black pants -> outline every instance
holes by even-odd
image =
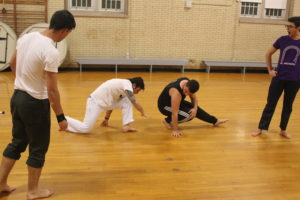
[[[264,109],[259,123],[259,127],[257,128],[264,130],[268,130],[270,123],[276,107],[278,101],[283,91],[284,91],[283,107],[282,109],[280,126],[281,130],[286,130],[287,126],[292,110],[292,106],[300,85],[300,82],[295,81],[279,80],[275,78],[273,78],[270,85],[267,99],[267,103]]]
[[[190,118],[189,111],[193,108],[193,104],[187,101],[182,101],[179,108],[178,119],[178,123],[181,123],[192,120]],[[199,107],[198,106],[196,117],[197,118],[206,122],[214,124],[217,122],[217,118],[208,114],[204,110]],[[172,113],[171,106],[166,105],[158,104],[158,107],[160,111],[163,115],[167,116],[166,121],[166,122],[170,123],[172,119]]]
[[[21,153],[25,151],[29,144],[29,156],[26,163],[30,166],[35,168],[39,168],[43,167],[45,160],[45,155],[48,149],[49,144],[50,140],[50,105],[48,99],[42,100],[35,99],[25,92],[16,89],[11,99],[11,110],[13,126],[12,131],[12,139],[11,143],[7,146],[3,153],[4,156],[12,159],[17,160],[21,157]]]

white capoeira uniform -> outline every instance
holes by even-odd
[[[68,126],[67,131],[79,133],[87,133],[91,131],[98,118],[101,114],[104,111],[118,109],[122,109],[122,118],[123,126],[134,121],[133,116],[132,104],[126,95],[125,90],[133,91],[132,83],[126,79],[112,79],[107,81],[102,84],[91,94],[87,100],[86,107],[86,111],[85,116],[83,121],[80,121],[67,116],[66,117],[68,122]]]

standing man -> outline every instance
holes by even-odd
[[[112,79],[107,81],[102,84],[91,94],[87,100],[86,107],[86,111],[85,116],[83,122],[66,116],[68,122],[68,126],[67,131],[78,133],[87,133],[91,131],[98,118],[104,110],[106,111],[106,115],[101,125],[104,126],[108,126],[108,121],[113,110],[118,108],[122,109],[122,117],[123,123],[122,132],[132,132],[137,130],[129,125],[134,121],[133,118],[132,104],[140,112],[142,116],[147,117],[142,106],[136,101],[134,94],[138,94],[140,90],[144,90],[144,83],[142,77],[137,77],[129,79]]]
[[[21,153],[25,151],[27,146],[29,146],[29,155],[26,163],[28,167],[28,182],[27,199],[29,200],[49,197],[54,193],[48,189],[40,189],[38,186],[40,176],[45,160],[45,155],[48,149],[50,138],[50,105],[56,115],[60,130],[65,130],[68,124],[64,116],[62,107],[60,101],[60,96],[57,85],[57,75],[59,64],[59,53],[55,46],[55,42],[60,42],[75,28],[76,24],[73,16],[68,10],[61,10],[54,13],[51,19],[49,28],[45,31],[39,32],[28,33],[18,40],[16,50],[10,62],[11,69],[15,77],[15,90],[11,100],[11,110],[13,126],[12,131],[12,141],[8,145],[4,151],[0,171],[0,192],[11,192],[17,188],[7,185],[8,176],[15,163],[20,158]]]
[[[290,139],[291,137],[286,131],[288,123],[292,110],[292,106],[300,85],[300,58],[299,60],[300,52],[300,17],[292,17],[288,19],[286,27],[288,34],[277,39],[271,48],[267,51],[266,56],[266,62],[269,74],[272,78],[269,88],[267,100],[267,103],[264,109],[258,126],[258,130],[252,133],[252,136],[257,136],[261,134],[263,130],[268,130],[270,123],[276,107],[278,101],[283,91],[284,93],[283,107],[281,114],[280,130],[280,135],[285,138]],[[280,56],[278,62],[278,67],[276,71],[272,68],[272,55],[280,48]]]
[[[162,92],[159,97],[158,102],[158,107],[161,113],[167,117],[164,119],[162,121],[166,128],[172,130],[172,136],[178,137],[182,136],[182,134],[178,127],[178,123],[181,123],[192,120],[195,117],[199,119],[217,126],[228,121],[227,119],[218,119],[215,117],[210,115],[203,110],[198,105],[197,99],[195,94],[199,88],[199,83],[195,80],[190,80],[185,77],[176,80],[167,85]],[[186,96],[190,96],[191,102],[189,102],[184,100]]]

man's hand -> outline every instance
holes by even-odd
[[[108,125],[108,120],[104,120],[101,124],[102,127],[107,127]]]
[[[181,137],[182,135],[182,133],[178,130],[173,130],[172,132],[172,136],[177,137]]]
[[[149,114],[148,116],[144,111],[142,114],[141,112],[141,116],[147,118],[149,118]]]
[[[61,121],[59,124],[58,122],[59,126],[59,131],[63,131],[67,129],[68,125],[68,124],[67,120],[65,120]]]
[[[275,77],[277,75],[277,71],[273,70],[271,70],[270,69],[269,74],[271,77]]]
[[[189,111],[190,117],[190,119],[196,118],[195,117],[197,113],[197,109],[193,108]]]

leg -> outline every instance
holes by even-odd
[[[162,115],[163,114],[167,117],[164,119],[162,119],[166,122],[164,123],[170,124],[172,120],[172,113],[171,106],[164,106],[162,111]]]
[[[286,130],[286,129],[292,110],[293,103],[299,89],[299,82],[294,82],[290,81],[285,84],[284,93],[283,107],[282,109],[280,126],[281,130]]]
[[[172,127],[171,123],[169,123],[165,120],[167,119],[162,119],[162,121],[163,125],[167,128],[165,129],[172,129]]]
[[[160,112],[167,117],[163,119],[162,120],[163,125],[167,128],[165,129],[172,129],[172,123],[171,125],[172,118],[172,114],[171,107],[169,106],[164,106],[162,104],[159,108]]]
[[[103,109],[98,106],[90,96],[87,101],[86,107],[86,111],[85,116],[83,122],[72,118],[67,116],[66,118],[68,122],[68,126],[67,131],[73,132],[76,133],[87,133],[91,131],[98,118],[101,114],[103,110]]]
[[[202,109],[203,108],[198,107],[196,117],[201,120],[212,124],[216,124],[218,120],[217,118],[209,114]]]
[[[203,121],[213,124],[215,126],[217,126],[224,123],[228,121],[228,119],[218,119],[215,117],[209,114],[201,108],[198,106],[196,117],[197,118]],[[185,101],[183,103],[183,107],[185,107],[189,109],[189,110],[193,108],[193,107],[192,103]]]
[[[180,105],[180,106],[178,114],[178,123],[182,123],[192,120],[190,119],[189,110],[192,108],[188,107],[187,107]],[[165,106],[164,109],[164,113],[168,114],[167,115],[167,118],[165,118],[165,122],[170,123],[171,123],[172,117],[172,111],[170,106]]]
[[[129,100],[128,98],[123,98],[116,106],[116,108],[121,108],[122,110],[122,125],[123,123],[122,130],[124,132],[133,132],[137,131],[136,129],[130,126],[130,122],[131,123],[134,121],[133,116],[132,104]]]
[[[40,177],[45,160],[46,154],[47,153],[50,141],[50,129],[51,125],[50,118],[50,106],[49,101],[44,100],[36,103],[39,108],[35,110],[39,110],[39,120],[34,114],[35,117],[31,119],[25,115],[23,120],[26,124],[26,130],[29,146],[29,155],[27,160],[28,170],[28,184],[27,199],[31,200],[36,199],[42,198],[46,198],[54,194],[48,189],[39,189],[39,185],[38,187]]]
[[[17,188],[8,185],[7,183],[8,177],[17,159],[18,161],[21,156],[21,153],[24,152],[28,144],[19,138],[17,138],[19,133],[15,131],[17,127],[13,127],[13,137],[14,137],[12,141],[6,148],[3,153],[3,156],[0,168],[0,192],[11,192]]]
[[[8,177],[14,165],[16,160],[17,160],[21,157],[21,153],[24,152],[27,146],[27,139],[25,131],[25,127],[19,115],[19,113],[23,113],[19,111],[20,104],[22,104],[24,100],[25,102],[24,95],[23,94],[17,91],[15,91],[11,99],[11,105],[10,103],[11,108],[12,120],[13,125],[12,132],[12,138],[13,136],[12,143],[8,144],[3,153],[3,156],[0,168],[0,192],[11,192],[17,188],[13,187],[12,187],[7,184]]]
[[[124,98],[117,104],[116,108],[121,108],[122,112],[122,124],[125,125],[133,122],[134,121],[133,117],[133,113],[132,104],[128,98]]]
[[[172,112],[171,105],[166,104],[162,101],[159,98],[158,103],[158,108],[161,113],[167,117],[161,121],[167,129],[172,129],[172,123],[171,125],[172,117]],[[188,112],[192,107],[188,104],[186,108],[184,105],[180,105],[178,116],[178,123],[180,123],[185,122],[190,120],[190,116]]]
[[[212,124],[216,124],[218,121],[219,120],[215,117],[209,114],[202,109],[203,108],[198,107],[196,117],[197,118],[201,120]],[[191,109],[193,107],[192,103],[188,102],[185,101],[184,103],[186,107],[187,106]]]
[[[286,81],[284,88],[284,95],[283,106],[281,115],[281,119],[280,126],[281,130],[280,135],[286,138],[290,139],[292,137],[288,135],[286,131],[287,126],[292,110],[293,103],[299,89],[299,82],[290,81]]]
[[[16,160],[8,158],[4,156],[3,156],[0,168],[0,192],[11,192],[15,190],[17,188],[8,185],[7,182],[8,176],[14,165]]]
[[[36,168],[28,166],[28,189],[27,198],[28,200],[32,200],[37,199],[50,197],[53,193],[51,190],[47,189],[38,189],[38,185],[40,176],[41,174],[42,168]]]
[[[190,119],[189,110],[192,109],[192,104],[189,102],[185,101],[180,104],[178,115],[178,123],[181,123],[186,122],[192,120]],[[166,119],[165,117],[164,123],[170,124],[172,119],[172,111],[171,106],[161,106],[160,109],[161,113],[166,116],[168,117]]]
[[[276,80],[278,79],[273,78],[270,85],[267,99],[267,103],[264,109],[260,120],[258,129],[263,130],[268,130],[269,126],[270,123],[276,107],[278,101],[283,91],[283,84],[281,80]]]
[[[229,120],[227,119],[217,119],[216,117],[209,114],[202,109],[203,108],[198,107],[197,113],[196,117],[201,120],[212,124],[216,127],[222,124],[227,122]]]
[[[182,123],[192,120],[190,117],[189,111],[193,108],[193,106],[190,102],[186,101],[182,101],[184,102],[181,102],[179,109],[178,116],[178,123]]]
[[[171,122],[170,124],[171,120],[171,117],[172,113],[170,108],[171,107],[166,105],[162,104],[159,100],[157,105],[158,105],[159,112],[160,111],[163,115],[168,116],[164,119],[162,119],[162,122],[164,126],[168,129],[172,129]]]

